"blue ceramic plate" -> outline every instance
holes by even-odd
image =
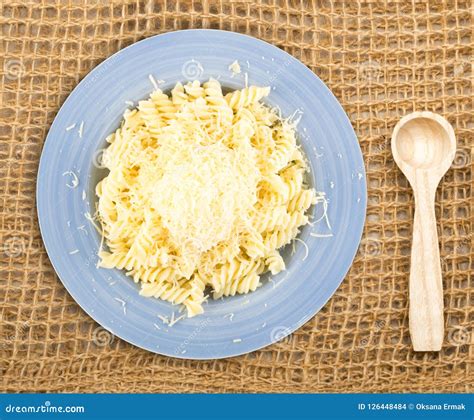
[[[304,324],[319,311],[336,290],[350,267],[358,247],[365,219],[366,187],[363,161],[357,139],[346,115],[337,100],[319,78],[300,62],[276,47],[248,36],[218,30],[189,30],[168,33],[143,40],[115,54],[90,72],[65,101],[50,130],[42,153],[37,183],[37,205],[41,231],[48,254],[58,275],[69,292],[81,307],[105,329],[127,341],[150,351],[179,358],[212,359],[240,355],[266,346],[283,338]],[[298,241],[284,249],[288,270],[268,280],[255,293],[207,302],[204,315],[181,320],[171,327],[162,322],[162,317],[179,318],[178,308],[159,300],[139,296],[138,287],[120,270],[96,269],[100,236],[84,215],[94,212],[96,182],[106,174],[98,163],[101,149],[105,146],[105,137],[117,128],[127,105],[147,97],[153,88],[149,75],[159,82],[163,90],[171,89],[177,81],[218,79],[227,89],[244,88],[247,74],[249,84],[272,87],[267,103],[280,107],[283,116],[299,115],[298,135],[312,168],[307,181],[326,194],[328,205],[326,220],[321,203],[313,208],[315,225],[305,227],[299,236],[308,246]],[[243,70],[235,76],[227,67],[236,59]]]

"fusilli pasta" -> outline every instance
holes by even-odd
[[[108,251],[100,251],[101,267],[124,269],[133,280],[141,285],[141,294],[185,305],[189,317],[202,313],[206,287],[216,298],[254,291],[260,286],[261,275],[269,270],[273,275],[285,269],[285,263],[278,250],[291,241],[308,221],[307,210],[315,201],[315,191],[304,185],[304,173],[307,168],[303,155],[296,142],[294,123],[280,118],[276,111],[260,101],[270,93],[270,88],[252,86],[224,95],[218,81],[212,79],[202,85],[197,81],[175,85],[169,96],[160,90],[154,91],[147,100],[140,101],[136,110],[126,111],[121,126],[106,139],[111,144],[104,153],[103,162],[110,172],[97,186],[98,214]]]

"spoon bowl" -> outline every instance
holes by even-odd
[[[430,178],[434,179],[438,178],[438,182],[449,168],[454,158],[456,147],[456,142],[453,128],[446,119],[436,114],[429,112],[415,112],[404,117],[397,125],[394,130],[392,138],[392,153],[397,164],[410,182],[415,172],[421,170],[430,171]]]
[[[395,147],[397,148],[400,158],[413,168],[431,169],[437,167],[445,163],[450,163],[448,153],[451,147],[450,136],[448,132],[439,121],[430,118],[422,117],[409,120],[401,126],[396,137]]]
[[[456,150],[456,141],[453,128],[442,116],[429,112],[416,112],[406,116],[396,125],[392,137],[392,151],[395,161],[410,183],[414,192],[415,206],[409,287],[409,315],[410,333],[415,351],[437,351],[441,349],[444,336],[443,301],[442,278],[435,213],[434,209],[436,188],[453,161]]]

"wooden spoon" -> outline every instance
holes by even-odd
[[[437,351],[441,350],[444,334],[442,279],[434,205],[436,189],[441,179],[450,167],[456,153],[456,141],[454,131],[449,122],[439,115],[429,112],[414,112],[401,119],[393,131],[391,146],[395,161],[408,180],[414,192],[415,207],[409,288],[409,323],[412,342],[415,351]]]

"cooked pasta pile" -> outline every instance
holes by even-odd
[[[296,237],[300,227],[309,222],[305,211],[315,202],[315,191],[304,186],[303,175],[307,167],[295,139],[294,124],[279,117],[276,111],[259,101],[269,94],[270,88],[252,86],[223,95],[220,83],[212,79],[202,85],[197,81],[176,85],[169,96],[156,89],[148,100],[140,101],[137,109],[126,111],[120,128],[107,138],[110,145],[103,154],[103,163],[111,172],[97,185],[98,213],[108,251],[100,251],[100,267],[125,269],[135,282],[140,282],[142,295],[155,297],[186,306],[188,317],[202,313],[206,287],[211,290],[214,298],[255,291],[260,284],[260,276],[267,271],[275,274],[285,269],[285,264],[278,250]]]

